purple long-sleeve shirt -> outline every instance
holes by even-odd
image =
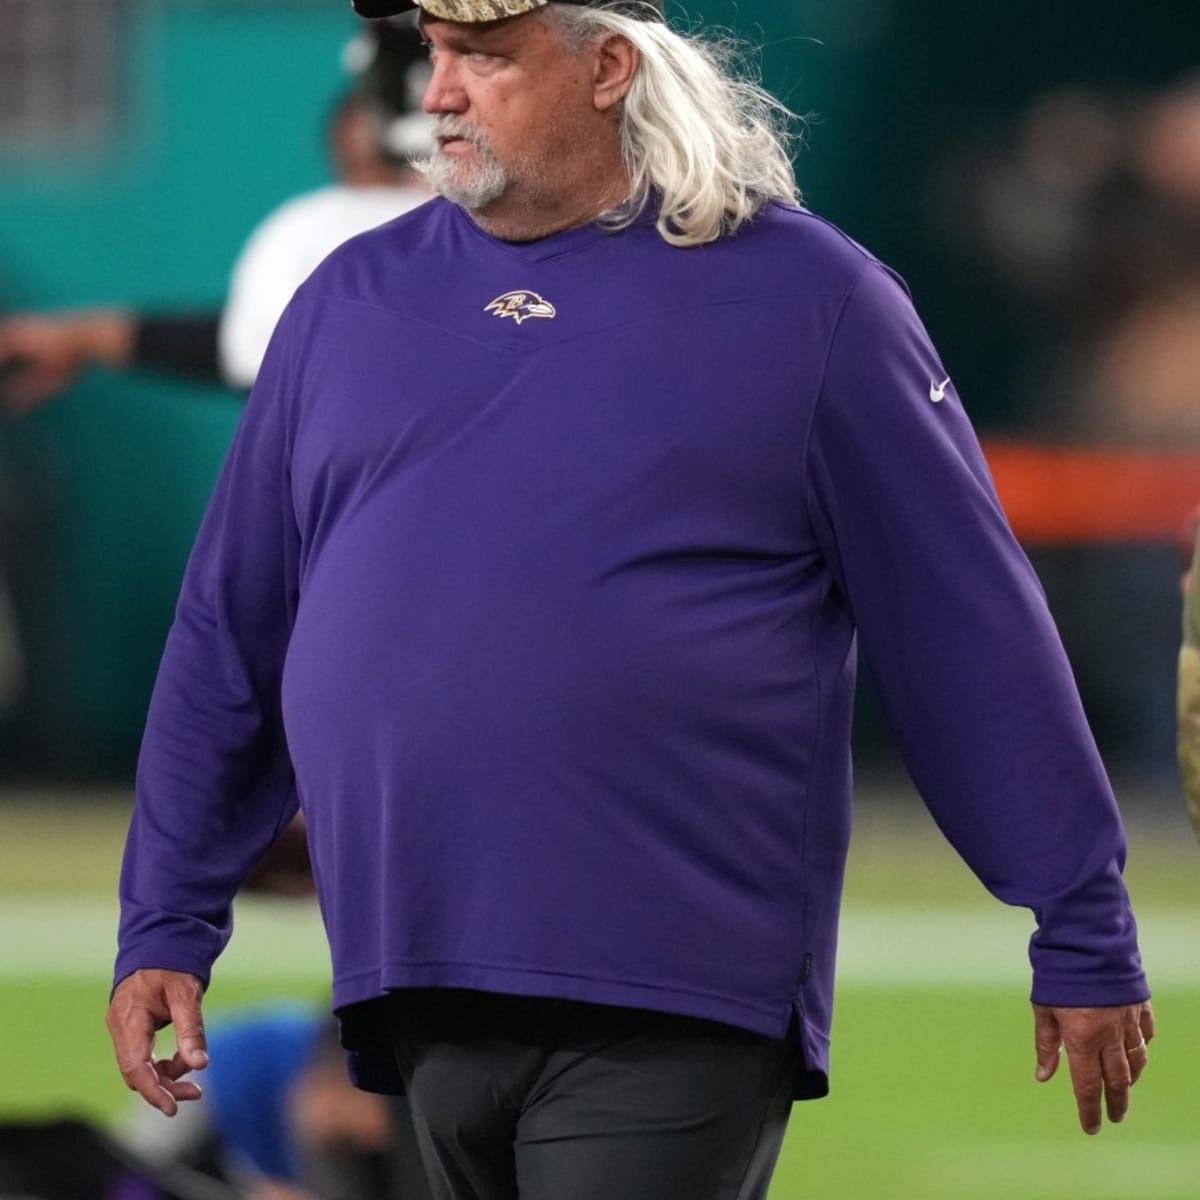
[[[452,204],[439,200],[342,246],[301,288],[278,328],[188,567],[149,714],[124,873],[118,978],[142,966],[208,973],[229,935],[236,886],[301,803],[334,963],[334,1005],[346,1011],[392,988],[442,986],[640,1006],[709,1018],[780,1037],[796,1019],[814,1095],[825,1090],[838,911],[850,822],[850,728],[856,637],[861,638],[911,775],[942,829],[993,894],[1036,912],[1033,999],[1046,1004],[1119,1005],[1147,997],[1125,885],[1121,823],[1042,592],[1005,521],[967,417],[901,283],[862,249],[810,213],[772,205],[740,235],[697,250],[670,248],[646,220],[617,235],[588,226],[524,245],[493,240]],[[364,1045],[360,1078],[381,1081]]]

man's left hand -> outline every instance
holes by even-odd
[[[1124,1006],[1095,1008],[1057,1007],[1034,1005],[1038,1082],[1047,1082],[1057,1071],[1063,1046],[1066,1051],[1082,1129],[1091,1136],[1099,1132],[1102,1124],[1102,1098],[1110,1122],[1121,1122],[1129,1109],[1130,1091],[1148,1062],[1147,1044],[1154,1038],[1155,1024],[1150,1002]]]

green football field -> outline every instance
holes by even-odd
[[[945,845],[910,796],[860,805],[843,917],[831,1098],[795,1108],[772,1200],[826,1196],[849,1200],[1194,1200],[1200,1189],[1200,854],[1176,810],[1131,828],[1129,868],[1160,1030],[1128,1121],[1092,1139],[1079,1132],[1065,1071],[1048,1085],[1035,1085],[1025,945],[1031,926],[1029,915],[992,902]],[[4,1117],[73,1112],[111,1121],[131,1102],[112,1066],[103,1023],[115,921],[113,894],[127,801],[123,796],[64,804],[59,796],[0,799],[0,1110]],[[271,997],[321,997],[329,968],[318,919],[310,906],[259,902],[240,906],[234,943],[219,965],[209,998],[210,1022],[223,1009]]]

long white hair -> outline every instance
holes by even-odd
[[[637,19],[611,9],[572,4],[550,4],[546,10],[574,51],[605,34],[617,33],[628,39],[640,52],[641,64],[619,115],[622,151],[631,182],[631,202],[601,216],[601,223],[616,230],[634,223],[654,195],[660,204],[656,228],[667,242],[680,247],[703,245],[738,230],[772,200],[796,204],[800,196],[790,156],[795,115],[744,70],[740,45],[728,36],[705,38],[675,32],[663,21]]]

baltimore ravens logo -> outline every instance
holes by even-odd
[[[500,318],[512,318],[519,325],[532,318],[554,319],[557,315],[554,305],[545,300],[538,294],[527,291],[512,291],[494,300],[486,306],[485,311],[491,313]]]

